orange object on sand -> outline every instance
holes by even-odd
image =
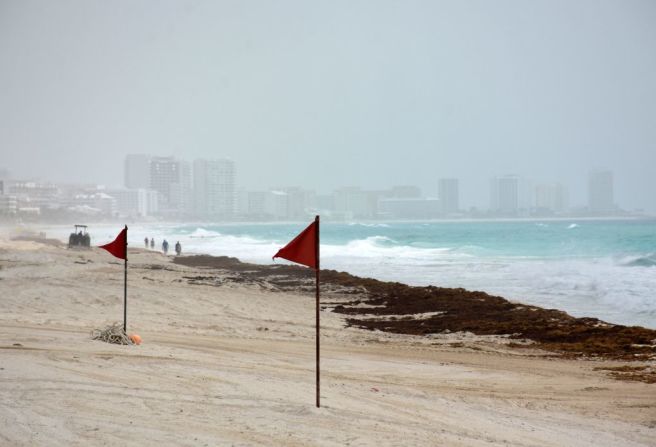
[[[142,338],[137,334],[130,334],[129,337],[132,342],[137,345],[140,345],[142,341]]]

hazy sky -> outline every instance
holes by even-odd
[[[572,204],[584,203],[588,170],[605,167],[614,170],[617,201],[626,208],[643,207],[656,211],[656,1],[554,1],[380,1],[124,1],[120,2],[0,0],[0,166],[8,167],[17,176],[31,176],[58,181],[85,181],[120,185],[125,153],[174,155],[191,160],[198,157],[229,157],[237,161],[238,185],[256,189],[276,185],[299,185],[325,192],[343,184],[379,189],[395,184],[415,184],[435,196],[438,176],[460,177],[463,205],[487,206],[490,176],[516,173],[538,182],[560,181],[570,188]]]

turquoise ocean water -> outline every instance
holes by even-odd
[[[358,275],[403,282],[414,285],[431,285],[481,290],[513,300],[564,310],[576,316],[594,316],[613,323],[636,324],[656,328],[656,221],[641,220],[625,221],[572,221],[352,223],[348,224],[323,223],[321,230],[322,267],[346,271]],[[144,237],[155,237],[158,245],[166,237],[172,246],[179,240],[185,252],[234,256],[248,262],[269,263],[273,254],[305,227],[304,223],[290,224],[198,224],[136,225],[131,227],[130,244],[142,247]],[[100,243],[105,235],[99,234],[95,239]]]

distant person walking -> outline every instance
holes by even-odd
[[[164,239],[162,245],[162,250],[165,255],[168,253],[169,244],[168,243],[166,240],[167,239]]]
[[[149,240],[147,236],[144,240],[145,248],[148,249],[149,245]]]
[[[175,251],[177,256],[180,256],[181,254],[181,249],[182,251],[181,245],[179,241],[177,241],[175,247]]]
[[[152,239],[151,237],[150,242],[150,248],[153,249],[154,249],[155,242],[153,237]]]

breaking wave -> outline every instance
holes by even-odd
[[[385,223],[364,223],[352,222],[347,225],[352,226],[358,226],[372,228],[390,228],[390,225]]]
[[[620,261],[620,265],[631,267],[651,267],[656,266],[656,253],[652,253],[642,256],[625,257]]]
[[[437,248],[417,247],[409,245],[401,245],[389,237],[377,235],[379,236],[372,236],[362,239],[351,240],[345,244],[334,245],[330,244],[322,244],[321,248],[322,256],[333,257],[359,259],[387,259],[409,260],[419,261],[422,260],[429,261],[432,259],[440,258],[453,251],[451,248]]]
[[[204,229],[205,228],[198,228],[192,232],[189,236],[189,237],[194,238],[209,238],[221,236],[221,233]]]
[[[615,234],[629,234],[633,227],[608,230],[608,234],[594,233],[599,227],[573,224],[541,226],[531,223],[514,232],[500,224],[476,224],[468,226],[463,236],[445,233],[450,227],[419,224],[394,224],[388,228],[365,225],[326,225],[322,231],[321,262],[324,268],[350,272],[356,275],[417,285],[433,285],[481,290],[515,300],[545,307],[562,309],[576,316],[590,316],[621,324],[638,324],[651,327],[656,326],[656,301],[653,296],[656,285],[656,260],[651,226],[647,233],[641,232],[639,244],[630,239],[617,240]],[[130,240],[139,246],[144,237],[155,237],[157,247],[165,237],[172,243],[179,239],[185,253],[234,256],[246,262],[271,263],[271,257],[297,233],[298,228],[285,225],[186,226],[163,225],[143,227],[131,226]],[[570,231],[561,230],[576,227],[576,237],[567,235]],[[530,233],[529,227],[540,233]]]

